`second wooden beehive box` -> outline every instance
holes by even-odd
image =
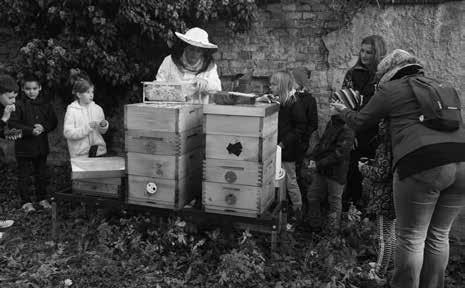
[[[163,102],[150,104],[142,103],[125,105],[125,140],[128,180],[128,203],[132,204],[173,209],[180,209],[192,199],[196,193],[200,193],[201,187],[201,169],[203,145],[202,124],[202,106],[185,103],[170,103]]]
[[[258,217],[268,208],[274,198],[275,159],[277,139],[277,126],[279,105],[273,104],[259,104],[252,105],[205,105],[203,109],[204,114],[205,150],[205,158],[203,166],[203,180],[202,199],[204,207],[207,212],[236,215],[250,217]]]

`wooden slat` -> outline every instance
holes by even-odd
[[[203,181],[203,196],[202,198],[205,209],[223,210],[225,214],[229,214],[233,215],[237,213],[246,213],[258,215],[264,212],[272,202],[274,198],[274,179],[269,178],[265,182],[263,187],[259,187],[243,185],[226,184]]]
[[[122,185],[104,183],[92,182],[77,180],[73,180],[72,185],[72,189],[73,193],[80,194],[99,196],[114,198],[119,197],[119,193]]]
[[[241,116],[255,116],[264,117],[276,113],[279,109],[279,104],[273,104],[257,103],[253,105],[226,105],[208,104],[204,105],[203,109],[203,113],[206,114],[234,115]]]
[[[150,177],[154,177],[166,179],[182,179],[192,171],[197,170],[201,171],[202,159],[202,149],[200,148],[179,156],[167,155],[153,155],[130,152],[127,153],[128,169],[128,174],[132,175]]]
[[[135,129],[137,130],[127,130],[125,134],[125,148],[127,152],[134,152],[147,154],[170,155],[180,155],[193,150],[196,148],[201,147],[203,143],[202,127],[201,126],[178,133],[176,132],[163,132]]]
[[[123,157],[98,157],[94,158],[80,157],[78,158],[72,158],[70,162],[71,162],[72,172],[72,179],[95,178],[119,178],[125,175],[125,161]]]
[[[274,176],[275,172],[275,154],[273,154],[262,163],[258,162],[240,161],[233,160],[215,159],[208,158],[204,160],[204,168],[203,179],[206,181],[211,182],[257,186],[261,186],[263,184],[264,180]]]
[[[229,115],[211,114],[205,114],[204,119],[205,133],[210,134],[235,135],[241,136],[264,137],[273,133],[277,130],[278,113],[274,113],[265,117]]]
[[[202,125],[203,114],[202,113],[202,105],[197,105],[186,103],[139,103],[133,104],[125,105],[125,116],[124,122],[126,130],[144,130],[164,132],[180,132],[194,128]]]
[[[128,203],[140,205],[176,209],[180,209],[190,202],[195,194],[201,192],[201,178],[198,172],[180,180],[172,180],[157,178],[128,175]],[[156,193],[152,195],[146,192],[147,183],[154,183],[157,185],[158,189]]]
[[[277,132],[269,135],[264,138],[258,137],[234,136],[230,135],[220,135],[206,134],[205,158],[209,158],[233,160],[240,160],[262,162],[276,151],[277,139]],[[242,150],[238,155],[229,152],[227,148],[230,145],[234,145],[238,146],[240,145],[235,143],[240,143]]]

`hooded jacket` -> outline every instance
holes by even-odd
[[[337,115],[333,115],[327,124],[324,132],[319,142],[311,153],[310,158],[316,162],[317,172],[321,175],[329,178],[337,182],[343,186],[346,182],[350,158],[350,152],[353,146],[354,140],[354,131],[348,127],[342,119]]]
[[[102,135],[106,133],[109,127],[108,123],[104,128],[100,126],[96,129],[92,129],[89,125],[90,122],[95,121],[99,123],[103,120],[105,120],[103,109],[98,105],[93,102],[86,106],[81,106],[77,100],[68,105],[64,122],[64,136],[67,140],[69,153],[71,158],[78,157],[88,157],[89,150],[92,145],[98,145],[97,156],[106,154],[106,145]]]
[[[16,157],[35,157],[47,155],[49,151],[48,133],[56,129],[58,121],[52,104],[44,99],[43,95],[39,94],[35,100],[25,96],[15,103],[16,109],[11,118],[8,122],[11,127],[22,129],[22,137],[15,142],[15,151]],[[34,124],[39,124],[43,126],[44,130],[40,135],[33,135]]]

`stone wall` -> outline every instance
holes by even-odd
[[[283,1],[259,7],[258,19],[249,33],[238,35],[226,33],[223,25],[216,24],[208,29],[212,38],[220,47],[217,58],[220,73],[225,76],[252,71],[258,82],[262,82],[275,71],[303,66],[313,71],[311,79],[313,93],[319,101],[320,133],[328,117],[328,96],[331,91],[340,88],[344,74],[356,61],[361,39],[372,34],[378,34],[385,37],[389,49],[402,48],[413,52],[425,61],[427,70],[434,76],[451,82],[463,92],[465,88],[465,53],[463,49],[465,45],[465,1],[459,1],[433,5],[400,5],[379,7],[374,4],[356,14],[349,27],[326,34],[340,25],[328,11],[322,0]]]

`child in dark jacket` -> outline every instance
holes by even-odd
[[[29,75],[24,78],[22,86],[23,97],[17,102],[15,116],[15,121],[21,123],[23,135],[21,139],[15,142],[15,151],[18,168],[18,190],[25,210],[29,211],[34,209],[31,202],[32,200],[29,190],[29,180],[31,176],[35,176],[36,199],[44,199],[39,203],[44,207],[49,208],[50,204],[45,199],[47,195],[46,191],[47,181],[46,164],[49,151],[48,134],[56,128],[57,124],[57,118],[53,106],[45,100],[41,92],[41,86],[38,79],[33,75]]]
[[[303,139],[305,134],[307,122],[308,122],[306,112],[300,98],[295,95],[295,83],[291,74],[284,72],[278,72],[273,74],[270,80],[270,87],[272,92],[277,98],[280,103],[280,109],[278,119],[278,144],[282,149],[282,164],[286,174],[286,186],[296,218],[300,219],[302,208],[302,198],[300,189],[297,182],[296,169],[296,161],[305,154],[304,140]]]
[[[304,169],[303,164],[306,152],[309,147],[310,138],[314,131],[316,131],[318,127],[318,119],[317,104],[315,99],[309,91],[310,83],[309,79],[310,75],[310,71],[304,67],[299,67],[292,70],[292,74],[296,84],[296,90],[295,94],[300,105],[303,105],[303,109],[305,113],[306,128],[300,140],[301,149],[304,153],[298,153],[296,161],[296,169],[297,179],[301,192],[304,192],[308,190],[302,171]]]
[[[319,226],[321,218],[320,207],[320,203],[327,198],[329,207],[328,219],[329,221],[329,228],[334,231],[339,230],[342,208],[342,196],[347,175],[350,157],[350,152],[353,146],[354,140],[354,133],[337,114],[335,110],[331,108],[331,118],[319,142],[311,154],[310,159],[316,162],[316,173],[308,192],[307,197],[309,208],[309,221],[311,226]]]
[[[15,110],[15,101],[17,94],[19,88],[14,78],[8,75],[0,75],[0,117],[1,115],[0,124],[0,138],[5,138],[15,140],[20,136],[9,135],[11,136],[5,135],[5,130],[9,129],[10,118],[12,114]],[[0,219],[0,229],[5,229],[13,225],[14,221],[12,220],[6,220]],[[0,242],[3,240],[5,232],[0,232]]]

